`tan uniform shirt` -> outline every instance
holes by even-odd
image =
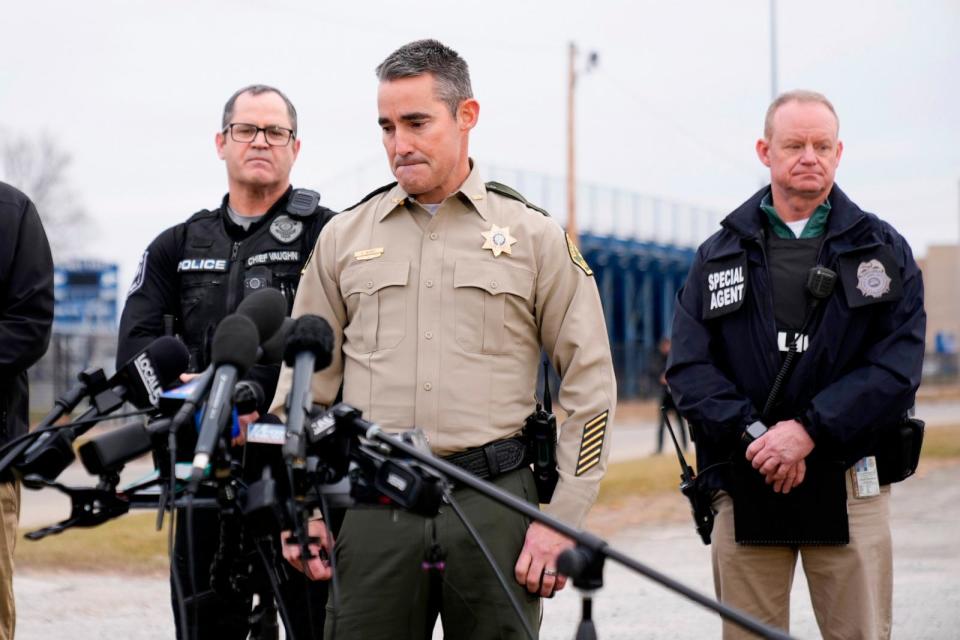
[[[547,513],[579,526],[595,499],[609,452],[609,426],[613,418],[616,388],[604,318],[594,278],[557,223],[522,202],[487,189],[475,168],[457,193],[446,198],[433,217],[396,185],[332,219],[322,232],[299,285],[292,315],[316,314],[330,321],[337,341],[332,366],[313,375],[313,402],[330,405],[343,381],[343,400],[388,430],[423,429],[436,455],[446,455],[517,434],[534,408],[541,344],[562,378],[558,402],[569,415],[560,428],[558,455],[560,480]],[[283,367],[272,412],[281,414],[291,379],[291,369]]]

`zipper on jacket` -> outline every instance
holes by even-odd
[[[237,301],[238,293],[237,289],[240,270],[240,266],[237,260],[241,243],[243,242],[235,241],[232,246],[230,261],[231,259],[228,287],[226,303],[226,310],[228,314],[234,312]]]
[[[762,231],[752,238],[759,246],[763,262],[763,267],[765,275],[767,279],[767,288],[770,294],[763,303],[763,309],[768,315],[765,324],[768,330],[768,340],[772,335],[774,351],[766,351],[766,358],[769,370],[774,375],[771,379],[771,384],[779,369],[779,365],[778,361],[780,357],[778,338],[778,334],[776,324],[772,285],[772,278],[769,269],[769,263]]]

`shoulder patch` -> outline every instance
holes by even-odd
[[[149,250],[145,250],[141,257],[137,270],[132,283],[127,293],[127,297],[128,297],[140,289],[143,284],[146,274]]]
[[[545,210],[531,203],[517,191],[510,187],[498,182],[490,181],[485,184],[488,191],[492,191],[501,195],[518,201],[530,208],[540,213],[545,216],[550,217],[550,214]]]
[[[286,205],[286,212],[297,217],[307,217],[315,214],[321,197],[318,192],[308,189],[301,189],[292,190]]]
[[[368,194],[358,202],[344,209],[344,211],[349,211],[366,202],[372,198],[391,189],[398,184],[396,181],[393,182],[378,188]]]
[[[748,280],[747,255],[742,251],[738,253],[709,260],[704,263],[702,276],[703,280],[700,284],[702,292],[702,319],[707,320],[719,317],[736,311],[742,307],[748,288]]]
[[[578,267],[588,276],[593,276],[594,273],[582,255],[579,249],[572,239],[569,234],[565,234],[568,251],[572,261]]]

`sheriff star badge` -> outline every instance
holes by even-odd
[[[493,224],[489,230],[480,234],[484,237],[485,241],[482,247],[484,249],[490,249],[495,257],[499,257],[500,253],[512,254],[511,245],[518,241],[510,235],[509,227],[499,227]]]

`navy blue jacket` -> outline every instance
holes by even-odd
[[[913,404],[920,381],[926,321],[921,274],[907,243],[890,225],[858,207],[835,185],[828,197],[832,207],[817,263],[840,274],[833,292],[820,306],[810,322],[808,349],[799,356],[781,394],[782,401],[769,422],[793,418],[801,421],[821,452],[850,464],[871,452],[882,429],[892,427]],[[672,345],[666,377],[679,411],[695,428],[699,469],[731,458],[744,428],[758,418],[783,360],[778,347],[770,278],[763,241],[766,217],[758,205],[771,188],[765,187],[723,220],[721,229],[700,246],[685,284],[678,294],[672,330]],[[710,312],[709,276],[741,263],[744,267],[745,281],[739,306],[736,292],[720,300],[721,310]],[[874,260],[885,265],[888,286],[864,278]],[[737,278],[728,278],[720,284],[736,286]]]

